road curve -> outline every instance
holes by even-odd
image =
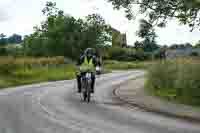
[[[80,95],[75,93],[76,84],[74,80],[66,81],[62,81],[33,85],[0,91],[0,133],[134,133],[200,133],[200,128],[199,124],[186,121],[174,118],[170,118],[158,114],[147,112],[138,108],[129,106],[119,101],[112,93],[114,86],[123,82],[129,79],[144,75],[144,71],[131,71],[127,72],[117,72],[110,74],[103,75],[97,79],[96,90],[91,102],[88,104],[81,101]]]

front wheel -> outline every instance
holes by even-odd
[[[87,96],[86,90],[84,93],[83,91],[83,98],[84,102],[86,102]]]
[[[84,102],[86,102],[87,98],[87,93],[86,88],[87,90],[87,85],[86,80],[82,80],[82,94]]]
[[[91,98],[91,92],[90,91],[88,91],[88,93],[87,93],[87,101],[89,103],[90,102],[90,98]],[[88,89],[89,90],[89,89]]]

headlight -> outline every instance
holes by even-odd
[[[96,71],[100,71],[100,67],[98,65],[96,68]]]

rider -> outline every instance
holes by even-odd
[[[88,72],[92,72],[92,78],[91,76],[92,81],[91,86],[91,93],[94,93],[95,77],[95,68],[97,65],[97,57],[95,56],[94,49],[90,48],[87,48],[84,53],[79,59],[77,65],[79,66],[79,70],[80,70],[77,74],[77,79],[78,89],[78,93],[82,92],[81,91],[81,75],[84,74],[84,73],[90,71]]]

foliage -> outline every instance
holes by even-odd
[[[0,35],[0,44],[1,46],[5,46],[7,42],[6,38],[5,37],[7,36],[2,33]]]
[[[134,46],[137,51],[139,49],[143,49],[143,44],[141,42],[137,41],[134,43]]]
[[[172,100],[178,101],[182,103],[194,105],[200,105],[200,76],[198,73],[200,70],[200,63],[198,59],[175,59],[177,60],[172,60],[162,61],[154,65],[149,70],[147,86],[150,89],[155,93],[153,94]]]
[[[195,44],[195,48],[200,48],[200,41],[199,41]]]
[[[110,26],[106,24],[104,19],[98,14],[92,14],[85,17],[85,19],[76,19],[72,16],[64,15],[64,12],[56,7],[56,3],[47,2],[46,6],[43,10],[43,14],[47,16],[47,19],[39,27],[35,27],[35,32],[31,35],[26,37],[23,45],[25,52],[26,50],[26,55],[33,56],[65,56],[73,59],[77,59],[82,52],[88,47],[97,48],[101,45],[106,44],[106,42],[110,41]]]
[[[143,52],[145,51],[141,48],[136,49],[134,48],[128,48],[112,47],[108,47],[104,50],[103,54],[104,52],[104,59],[114,60],[123,61],[138,61],[136,60],[142,61],[151,59],[151,53]]]
[[[108,53],[110,58],[113,59],[114,59],[121,56],[125,56],[126,52],[126,49],[125,49],[118,47],[112,47],[108,49]]]
[[[0,56],[6,56],[7,54],[8,53],[6,48],[2,47],[0,47]]]
[[[22,36],[17,34],[14,34],[8,38],[8,44],[18,44],[22,42]]]
[[[114,60],[125,61],[129,61],[133,60],[132,61],[136,59],[134,58],[133,57],[134,53],[135,55],[135,50],[130,48],[129,49],[127,48],[113,47],[112,47],[107,50],[109,59]]]
[[[144,51],[147,52],[152,52],[158,49],[159,47],[155,41],[156,40],[152,40],[148,38],[145,38],[142,42]]]
[[[2,32],[0,35],[0,45],[3,46],[10,44],[18,44],[22,42],[22,36],[17,34],[13,34],[13,35],[7,38],[6,39],[6,34],[5,36]]]
[[[152,38],[152,41],[156,36],[155,32],[153,28],[153,25],[144,19],[141,19],[140,21],[139,30],[137,35],[142,38],[146,38],[147,37]]]
[[[190,54],[190,56],[197,57],[199,56],[199,53],[194,51]]]
[[[167,19],[169,19],[176,18],[181,24],[185,24],[189,25],[192,29],[196,27],[194,26],[199,26],[200,24],[199,18],[200,4],[199,0],[122,0],[107,0],[110,2],[114,5],[114,7],[118,9],[123,8],[127,9],[125,10],[129,19],[131,19],[130,14],[134,14],[132,8],[132,6],[138,5],[139,7],[139,12],[142,14],[148,15],[149,16],[149,20],[148,21],[155,25],[161,26],[162,27],[166,25]]]
[[[24,52],[21,46],[21,44],[17,44],[19,45],[10,45],[6,47],[6,51],[7,55],[15,57],[20,57],[24,56]]]
[[[142,42],[135,41],[137,42],[135,44],[137,45],[134,47],[139,48],[144,48],[142,49],[146,52],[152,52],[158,49],[159,47],[156,42],[156,38],[157,36],[155,32],[154,28],[152,24],[143,19],[141,19],[140,22],[139,31],[137,33],[138,36],[144,39],[143,40]]]

